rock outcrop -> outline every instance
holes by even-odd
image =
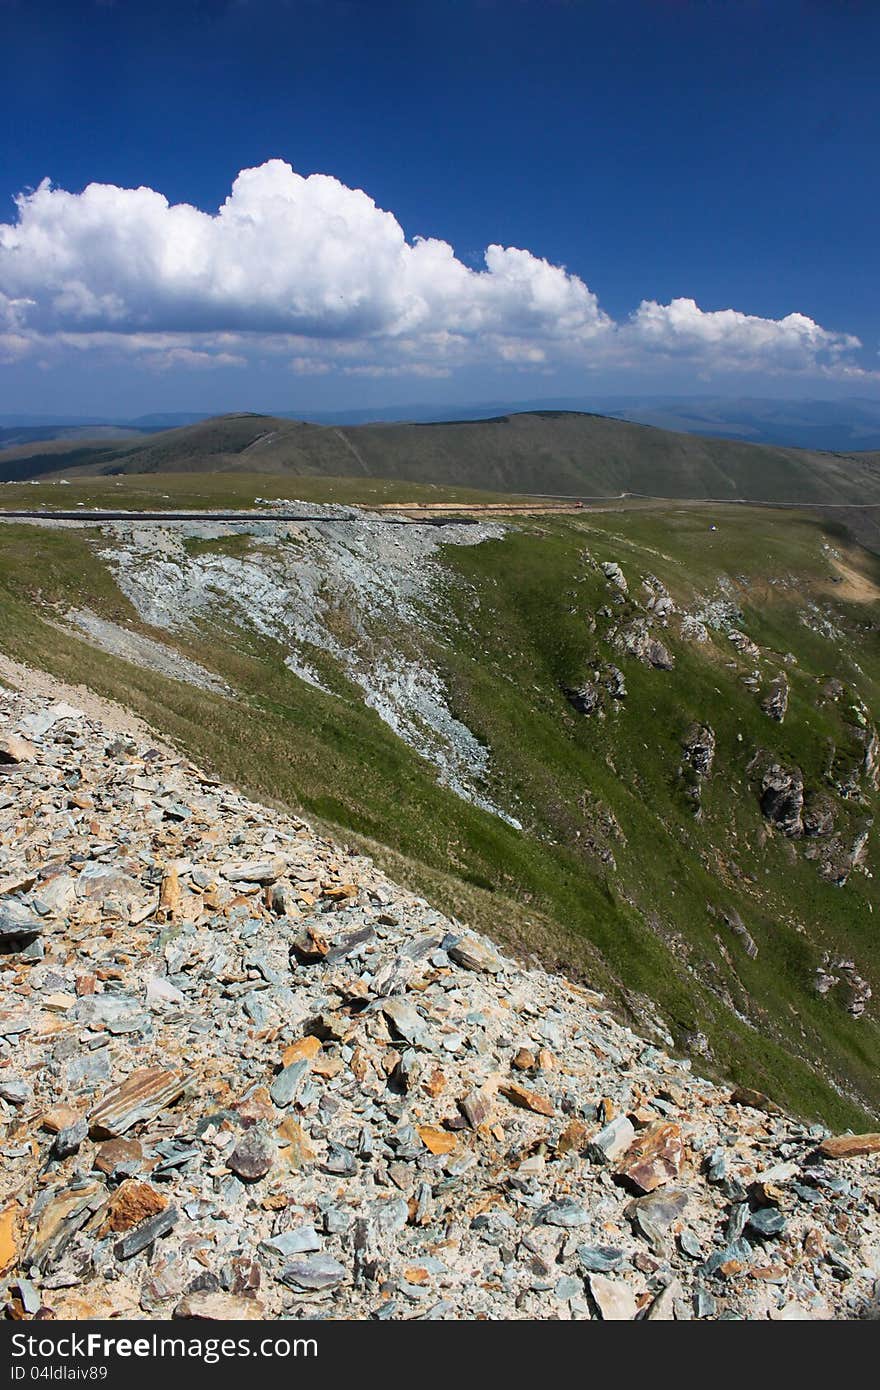
[[[687,730],[682,741],[682,746],[686,759],[700,777],[707,777],[711,775],[715,755],[716,741],[714,730],[707,724],[694,723]]]
[[[645,665],[664,670],[672,670],[675,664],[673,656],[663,642],[653,634],[648,620],[642,616],[637,616],[614,636],[614,644],[621,652],[638,660]]]
[[[789,694],[789,684],[788,679],[784,672],[780,672],[771,681],[765,694],[761,700],[761,708],[766,715],[775,721],[781,723],[784,719],[788,708]]]
[[[584,715],[604,717],[606,710],[619,708],[627,694],[625,679],[619,668],[611,663],[603,663],[592,670],[590,678],[577,687],[564,689],[563,694],[575,710]]]
[[[679,771],[679,778],[687,798],[692,803],[695,815],[700,818],[702,810],[703,781],[711,775],[715,757],[716,739],[714,731],[708,724],[693,723],[687,730],[682,740],[683,761]]]
[[[803,775],[799,767],[786,767],[774,762],[764,773],[761,782],[760,801],[763,814],[773,827],[789,838],[798,838],[804,834],[803,812],[804,806],[804,790]]]

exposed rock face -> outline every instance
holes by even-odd
[[[700,777],[707,777],[711,775],[716,749],[716,739],[714,731],[710,725],[694,723],[687,730],[682,740],[682,746],[687,760]]]
[[[322,838],[299,819],[256,805],[141,737],[115,739],[94,719],[72,714],[34,736],[35,756],[4,775],[15,796],[0,797],[0,860],[14,913],[42,913],[39,939],[7,942],[0,986],[0,1113],[4,1180],[16,1199],[0,1211],[0,1297],[11,1316],[244,1318],[657,1319],[857,1316],[873,1303],[880,1250],[880,1184],[876,1135],[834,1137],[788,1118],[756,1091],[715,1086],[615,1021],[602,997],[559,976],[516,964],[486,940],[389,881],[372,862]],[[0,692],[0,733],[46,711],[41,701]],[[851,991],[859,986],[852,963],[828,960],[826,972]],[[89,804],[72,806],[68,785],[73,773]],[[47,901],[49,884],[67,878],[73,887]]]
[[[702,796],[703,782],[711,773],[714,762],[716,741],[714,730],[707,724],[694,723],[687,730],[682,740],[684,760],[679,770],[679,778],[685,794],[693,806],[695,817],[700,818],[702,814]]]
[[[682,621],[682,635],[697,640],[707,640],[709,630],[724,632],[735,642],[735,634],[743,616],[733,585],[728,577],[723,575],[718,578],[715,595],[711,598],[695,596],[693,611],[683,614]]]
[[[754,659],[760,656],[760,648],[740,629],[736,627],[730,627],[727,633],[728,640],[741,655]]]
[[[880,738],[875,728],[871,727],[866,733],[865,757],[863,763],[863,771],[867,785],[873,790],[880,790]]]
[[[835,821],[835,807],[833,799],[828,795],[820,791],[807,791],[804,798],[803,821],[804,836],[813,837],[827,836],[833,832]]]
[[[761,700],[761,707],[764,713],[777,722],[782,722],[788,709],[789,693],[789,683],[786,674],[782,672],[776,675],[771,682],[768,690]]]
[[[804,834],[803,814],[804,802],[803,775],[799,767],[786,768],[775,762],[764,773],[761,783],[760,802],[763,815],[776,829],[789,838],[798,838]]]
[[[843,799],[866,803],[866,792],[876,791],[880,785],[880,740],[866,705],[859,697],[851,693],[848,710],[846,742],[840,747],[832,747],[829,758],[827,776],[830,785]]]
[[[669,592],[663,583],[654,574],[646,574],[642,582],[646,595],[645,608],[656,617],[662,626],[666,626],[669,619],[676,611],[676,606]]]
[[[601,563],[601,570],[609,584],[613,588],[619,591],[620,595],[626,595],[628,591],[627,581],[619,564],[613,561]]]
[[[680,632],[683,639],[701,644],[708,642],[709,638],[709,630],[706,624],[694,615],[686,612],[681,618]]]
[[[648,621],[643,617],[637,617],[615,635],[614,642],[618,649],[647,665],[661,670],[672,670],[674,666],[674,658],[667,648],[651,631]]]
[[[858,1018],[862,1016],[872,996],[872,990],[869,984],[858,972],[853,960],[826,954],[822,966],[816,969],[815,986],[817,993],[824,996],[833,991],[840,999],[843,1006],[852,1016]]]
[[[202,666],[166,645],[101,618],[87,609],[70,611],[66,616],[67,623],[76,629],[98,648],[162,675],[222,694],[232,693],[224,683]]]
[[[719,918],[733,935],[738,938],[747,956],[751,959],[755,959],[758,954],[758,947],[736,909],[727,909],[715,908],[710,906],[709,911],[711,916]]]
[[[575,688],[566,688],[564,693],[568,701],[577,712],[587,716],[591,716],[597,713],[601,708],[601,693],[597,685],[592,682],[585,682],[582,686]]]
[[[846,840],[840,834],[811,846],[806,852],[807,858],[818,860],[821,876],[839,887],[845,885],[853,871],[862,864],[866,853],[869,836],[873,822],[869,819],[860,826],[851,840]]]
[[[445,526],[390,527],[358,509],[310,504],[307,511],[322,518],[321,524],[294,524],[262,519],[235,524],[192,522],[170,528],[139,526],[136,521],[106,525],[104,556],[120,588],[147,624],[171,632],[210,616],[219,608],[229,620],[280,643],[286,650],[285,665],[299,678],[331,695],[319,672],[327,656],[362,693],[365,702],[397,735],[436,766],[438,779],[465,799],[518,826],[517,821],[483,794],[489,767],[488,750],[451,711],[449,692],[428,660],[413,661],[412,647],[420,647],[420,633],[436,631],[441,568],[436,559],[440,545],[472,546],[504,535],[501,525]],[[130,660],[161,668],[169,653],[159,644],[132,639],[121,652]],[[176,658],[170,674],[202,684],[213,678]],[[89,618],[87,625],[90,639],[105,645],[123,640]],[[395,643],[376,640],[377,630],[405,633],[414,640],[399,649]],[[225,553],[221,545],[232,537],[247,542],[240,554]],[[334,621],[344,609],[346,623]],[[343,523],[357,517],[357,528]],[[82,627],[83,614],[71,616]]]
[[[617,707],[626,697],[627,693],[624,675],[616,665],[604,663],[592,671],[592,678],[576,688],[566,688],[563,692],[571,705],[580,713],[588,716],[597,715],[604,718],[605,709]]]
[[[611,698],[616,701],[622,701],[627,697],[627,692],[624,675],[618,667],[607,662],[601,669],[599,676],[600,682]]]

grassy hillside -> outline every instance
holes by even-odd
[[[810,855],[817,841],[786,839],[762,814],[753,762],[762,749],[785,766],[799,765],[807,787],[831,798],[837,831],[848,843],[877,811],[877,794],[866,780],[845,797],[834,786],[861,755],[855,711],[880,714],[880,651],[877,646],[880,563],[802,515],[738,509],[718,518],[702,509],[669,507],[520,520],[497,540],[443,550],[443,586],[432,625],[406,637],[413,662],[428,661],[450,689],[455,713],[491,751],[489,794],[523,823],[521,831],[439,786],[433,766],[397,737],[340,670],[325,669],[326,691],[305,683],[284,666],[285,647],[222,611],[171,633],[146,625],[117,587],[102,556],[108,535],[82,529],[0,526],[0,650],[124,701],[203,763],[256,796],[300,808],[373,854],[402,880],[526,954],[533,952],[602,988],[642,1027],[667,1029],[700,1067],[760,1087],[803,1114],[861,1127],[880,1115],[880,1034],[875,1003],[854,1017],[846,979],[823,995],[816,989],[817,971],[845,958],[880,995],[880,951],[874,918],[880,856],[871,832],[863,865],[837,887]],[[644,612],[644,575],[659,578],[678,607],[695,612],[720,593],[731,594],[759,657],[741,653],[721,631],[710,630],[704,642],[683,641],[676,622],[659,631],[675,666],[662,671],[620,652],[612,633]],[[106,654],[56,625],[70,607],[85,605],[103,617],[171,644],[227,682],[237,695],[226,699]],[[681,742],[694,722],[713,726],[717,755],[696,818]],[[622,671],[628,695],[588,717],[565,696],[611,662]],[[270,545],[263,533],[195,544],[193,557],[212,547],[233,564]],[[777,672],[787,672],[790,705],[781,725],[762,712],[761,697]],[[629,588],[619,602],[600,566],[618,562]],[[842,682],[840,695],[824,694],[830,677]],[[400,644],[403,635],[389,630],[376,640]],[[352,488],[337,480],[336,501]]]
[[[499,491],[610,496],[625,492],[672,498],[715,498],[819,504],[880,502],[880,466],[873,456],[824,454],[674,433],[594,415],[549,411],[497,417],[491,420],[428,424],[373,424],[341,428],[255,415],[231,415],[160,433],[130,445],[69,453],[62,464],[43,448],[33,454],[28,475],[26,458],[0,456],[0,479],[47,476],[74,469],[98,473],[153,473],[215,471],[287,472],[301,476],[362,476]]]

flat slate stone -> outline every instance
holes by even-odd
[[[104,1097],[92,1111],[90,1116],[89,1135],[94,1139],[111,1139],[124,1134],[136,1124],[153,1118],[182,1095],[187,1081],[178,1073],[157,1067],[136,1070]]]
[[[0,901],[0,945],[31,941],[43,932],[43,923],[29,909],[13,900],[4,902]]]
[[[281,1280],[288,1285],[305,1290],[320,1290],[333,1288],[348,1279],[348,1272],[344,1266],[330,1256],[320,1254],[316,1254],[297,1261],[293,1262],[282,1271]]]
[[[145,1249],[157,1239],[170,1233],[176,1224],[179,1214],[175,1207],[171,1206],[157,1213],[130,1231],[114,1245],[114,1253],[117,1259],[124,1261],[133,1257]]]

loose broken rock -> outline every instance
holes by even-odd
[[[506,1083],[499,1087],[500,1094],[517,1107],[527,1109],[539,1114],[548,1115],[554,1115],[554,1107],[552,1101],[547,1098],[516,1083]]]
[[[104,1097],[92,1111],[89,1120],[89,1135],[95,1139],[111,1139],[124,1134],[137,1123],[153,1119],[162,1110],[180,1098],[187,1084],[181,1074],[157,1067],[136,1070]]]
[[[273,1141],[267,1136],[254,1129],[250,1129],[236,1145],[228,1160],[228,1165],[232,1172],[244,1180],[250,1182],[256,1181],[265,1176],[272,1167],[277,1150]]]
[[[845,1135],[827,1138],[820,1143],[819,1151],[824,1157],[836,1159],[841,1158],[849,1158],[880,1153],[880,1133],[867,1133],[858,1135]]]
[[[621,1176],[643,1193],[650,1193],[660,1186],[678,1177],[682,1165],[683,1150],[680,1126],[674,1123],[662,1122],[652,1125],[641,1133],[627,1151],[619,1170]]]

